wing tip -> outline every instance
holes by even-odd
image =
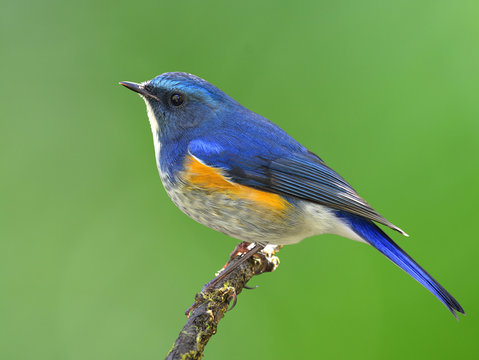
[[[404,236],[407,237],[409,237],[409,234],[404,231],[400,228],[392,224],[391,225],[393,226],[390,226],[392,229],[398,232]]]

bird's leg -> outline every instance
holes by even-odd
[[[249,251],[248,249],[252,244],[245,242],[241,242],[243,243],[239,243],[230,255],[230,259],[228,261],[224,266],[219,274],[212,280],[203,286],[202,292],[196,295],[194,303],[185,311],[185,315],[188,317],[191,312],[198,306],[202,303],[203,298],[202,294],[210,290],[214,290],[217,283],[223,279],[242,264],[255,254],[261,250],[264,249],[264,245],[256,244]],[[236,305],[236,292],[234,292],[233,296],[233,305],[230,310]]]
[[[227,303],[233,300],[232,309],[236,303],[237,289],[234,287],[238,285],[239,278],[237,279],[233,276],[233,283],[226,286],[219,287],[219,283],[250,258],[262,250],[267,249],[259,255],[256,255],[263,269],[257,269],[256,262],[254,265],[254,274],[249,274],[248,279],[252,276],[267,272],[274,271],[279,264],[279,260],[275,255],[282,246],[277,245],[269,247],[259,244],[252,244],[244,242],[237,245],[234,251],[230,254],[230,258],[218,275],[203,287],[201,292],[196,294],[194,303],[186,310],[185,314],[188,318],[190,313],[203,303],[224,303],[226,298],[224,296],[228,297]]]
[[[245,242],[240,242],[230,254],[230,257],[223,267],[224,270],[230,263],[234,259],[238,256],[242,255],[248,251],[248,247],[252,244],[251,243]],[[246,285],[243,286],[244,289],[248,289],[250,290],[258,288],[258,286],[251,287]],[[233,308],[232,306],[230,310]]]
[[[252,256],[261,250],[264,249],[264,245],[258,244],[256,243],[253,247],[245,253],[236,261],[236,258],[230,259],[225,266],[218,276],[212,280],[203,287],[203,291],[213,289],[218,282],[222,280],[234,270],[246,261]],[[251,244],[245,243],[240,243],[235,249],[232,254],[234,256],[243,252],[241,248],[247,247]]]
[[[223,270],[224,269],[233,261],[238,257],[248,252],[249,248],[252,244],[248,242],[242,242],[237,244],[234,250],[230,253],[229,258],[229,259],[225,264],[222,269]]]

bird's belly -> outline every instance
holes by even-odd
[[[298,242],[308,236],[314,235],[308,227],[303,212],[293,205],[284,200],[284,207],[271,200],[266,201],[260,196],[247,196],[231,191],[221,191],[196,187],[180,182],[173,183],[168,178],[161,176],[164,186],[170,198],[181,211],[196,221],[213,229],[243,241],[256,242],[267,244],[289,244]]]

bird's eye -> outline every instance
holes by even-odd
[[[184,95],[179,93],[173,93],[170,98],[170,101],[172,105],[176,107],[182,105],[184,102]]]

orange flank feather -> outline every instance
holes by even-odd
[[[259,205],[271,210],[282,211],[286,209],[290,204],[283,198],[276,194],[262,191],[246,186],[234,183],[228,180],[222,173],[221,169],[208,166],[202,163],[192,156],[187,156],[185,164],[185,179],[186,183],[203,190],[222,192],[234,197],[252,201]]]

